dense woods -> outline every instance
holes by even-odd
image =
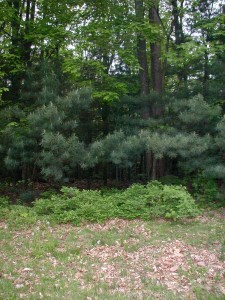
[[[80,300],[159,299],[225,299],[225,57],[225,4],[218,0],[0,0],[0,292],[0,299],[76,299]]]
[[[31,181],[64,182],[73,182],[79,179],[102,179],[106,185],[108,180],[133,182],[143,180],[158,179],[168,175],[181,177],[199,174],[223,184],[225,176],[225,92],[224,88],[225,66],[225,8],[218,0],[198,0],[194,1],[176,0],[99,0],[95,1],[47,0],[1,0],[0,5],[0,30],[1,34],[0,65],[0,175],[3,179]]]

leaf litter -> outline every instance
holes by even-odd
[[[1,271],[1,277],[13,283],[15,289],[22,292],[20,298],[29,299],[29,295],[38,293],[38,298],[45,298],[47,294],[43,295],[43,291],[36,291],[38,285],[43,286],[43,278],[48,277],[53,281],[55,289],[61,289],[60,278],[65,278],[66,282],[65,286],[74,281],[78,283],[81,290],[90,290],[99,286],[99,293],[101,293],[101,284],[107,284],[109,294],[123,294],[129,299],[146,299],[150,292],[148,288],[153,282],[158,285],[175,294],[182,295],[183,299],[195,299],[192,288],[199,286],[208,292],[215,291],[220,295],[225,295],[225,261],[220,259],[219,247],[207,249],[202,244],[202,248],[196,247],[180,239],[161,240],[159,245],[150,244],[151,231],[144,221],[137,220],[131,221],[119,219],[114,219],[101,224],[87,224],[81,227],[76,227],[68,224],[53,227],[49,226],[44,230],[40,228],[40,224],[28,230],[14,231],[12,241],[15,254],[12,258],[0,250],[1,256],[5,263],[13,266],[13,271]],[[40,243],[47,239],[45,230],[60,241],[55,250],[59,254],[65,255],[72,244],[65,246],[68,242],[68,238],[72,233],[77,235],[77,242],[83,243],[79,255],[75,256],[68,254],[67,262],[62,262],[55,253],[47,253],[42,257],[31,257],[29,247],[21,253],[24,241],[30,241],[35,238],[35,234],[40,234]],[[94,233],[109,233],[116,230],[119,236],[112,245],[98,243],[90,246],[83,236],[85,228]],[[203,217],[197,221],[205,224],[205,218],[211,223],[218,215]],[[167,299],[162,294],[155,292],[155,299]],[[126,230],[131,232],[125,239],[119,238]],[[1,222],[1,230],[8,230],[7,224]],[[132,252],[127,245],[136,245]],[[34,261],[38,263],[41,268],[37,271]],[[140,239],[144,239],[146,243],[140,243]],[[49,263],[49,269],[45,267]],[[219,219],[223,221],[220,214]]]

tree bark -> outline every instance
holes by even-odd
[[[137,56],[140,67],[139,71],[139,75],[141,87],[141,94],[144,96],[148,95],[149,91],[149,77],[148,70],[147,51],[146,40],[140,31],[137,35]],[[143,0],[135,0],[135,11],[137,20],[141,25],[144,21],[144,7]],[[147,117],[149,117],[149,112],[146,111],[144,114],[146,114],[147,112]]]
[[[183,14],[179,12],[183,9],[184,0],[180,1],[180,9],[178,6],[177,0],[171,0],[172,10],[173,21],[172,23],[174,28],[175,40],[175,45],[178,57],[180,57],[180,49],[176,47],[177,46],[181,45],[185,41],[183,29],[182,15]],[[187,73],[185,69],[182,70],[178,71],[178,76],[179,82],[182,82],[183,81],[185,85],[187,82]]]
[[[156,93],[161,94],[163,93],[164,82],[164,78],[163,65],[161,61],[161,45],[159,41],[155,41],[150,44],[151,56],[151,70],[152,88]],[[151,176],[152,180],[154,180],[163,176],[164,174],[164,159],[157,160],[154,155],[153,153],[152,155],[152,161],[153,159]],[[159,17],[158,4],[154,0],[149,10],[149,22],[155,25],[160,25],[161,22]],[[155,103],[152,109],[152,113],[154,117],[162,116],[163,112],[163,108],[161,104],[157,103]]]
[[[34,22],[36,6],[36,0],[27,0],[26,3],[26,14],[25,33],[25,38],[23,41],[24,48],[23,51],[23,58],[25,65],[29,66],[30,68],[31,64],[31,52],[32,42],[30,38],[28,40],[27,37],[29,37],[31,27],[33,22]]]
[[[184,36],[182,22],[182,18],[180,16],[179,9],[177,4],[177,0],[171,0],[172,8],[173,21],[175,37],[175,44],[178,45],[179,45],[184,42]],[[183,2],[185,1],[181,1],[181,7],[183,6]]]
[[[150,44],[151,54],[151,70],[152,86],[153,90],[160,94],[164,93],[163,92],[163,87],[164,83],[163,76],[163,70],[161,60],[161,47],[160,42],[156,41],[156,42]],[[160,24],[160,21],[158,15],[158,8],[154,6],[150,8],[149,13],[149,19],[151,23],[158,25]],[[159,112],[154,112],[157,114],[162,114],[162,113],[161,109]]]
[[[149,74],[148,70],[147,49],[147,45],[145,37],[143,36],[141,32],[138,32],[137,37],[137,56],[140,68],[139,71],[139,75],[141,90],[141,95],[145,97],[149,94]],[[143,0],[135,0],[135,10],[136,18],[139,24],[142,24],[144,21],[144,16],[145,12]],[[152,156],[151,151],[147,151],[145,154],[145,167],[148,180],[150,177],[150,172],[152,165]],[[142,114],[143,119],[146,120],[150,117],[150,113],[149,106],[146,100],[148,99],[144,99],[143,103]]]
[[[8,1],[9,6],[13,8],[13,14],[11,22],[11,48],[10,52],[11,54],[16,56],[16,57],[20,56],[21,37],[20,36],[20,0],[10,0],[12,1]],[[14,73],[12,73],[10,77],[11,83],[10,89],[9,90],[9,94],[10,100],[14,101],[18,101],[19,100],[21,81],[21,74],[18,72]]]

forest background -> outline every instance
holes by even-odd
[[[98,0],[94,1],[50,0],[0,0],[0,7],[0,150],[0,175],[3,180],[30,182],[38,181],[63,184],[82,179],[102,179],[105,185],[109,181],[122,182],[134,182],[152,180],[169,177],[175,180],[198,176],[215,182],[223,189],[225,174],[225,92],[224,87],[225,65],[225,30],[225,8],[219,0],[198,0],[194,1],[176,0]]]
[[[218,0],[0,0],[0,246],[0,299],[215,299],[225,299],[225,88],[225,6]]]

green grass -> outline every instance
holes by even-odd
[[[102,224],[88,224],[80,226],[50,224],[43,219],[35,220],[27,225],[20,222],[17,228],[15,220],[12,226],[5,221],[0,223],[0,299],[65,299],[69,300],[108,299],[116,300],[137,299],[225,299],[225,284],[224,269],[215,269],[219,265],[224,266],[225,225],[224,210],[206,213],[204,217],[180,223],[162,220],[148,221],[134,220],[130,221],[120,220],[112,220]],[[178,268],[173,270],[174,264],[179,263]],[[210,278],[210,268],[215,270]],[[200,265],[203,259],[206,265]],[[197,260],[201,258],[199,265]]]

